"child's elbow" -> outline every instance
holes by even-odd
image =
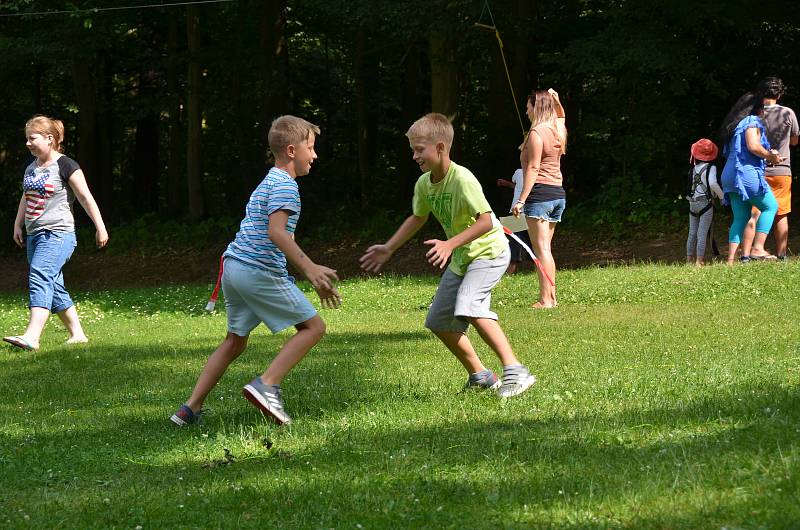
[[[282,237],[286,234],[286,230],[278,227],[270,226],[267,232],[269,238],[274,242]]]
[[[491,213],[484,213],[479,216],[477,223],[480,227],[481,235],[485,234],[492,230],[494,225]]]

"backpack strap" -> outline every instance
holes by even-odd
[[[703,193],[711,202],[712,196],[708,182],[711,166],[708,162],[704,172],[697,173],[695,171],[693,166],[691,169],[692,180],[689,195],[690,198],[694,196],[699,186]],[[705,184],[703,181],[703,173],[705,174]]]

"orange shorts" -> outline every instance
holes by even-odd
[[[776,215],[785,215],[791,212],[791,191],[792,175],[785,175],[780,176],[764,176],[771,189],[778,203],[778,210]],[[752,207],[752,213],[758,212],[758,208]]]

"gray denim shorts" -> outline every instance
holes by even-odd
[[[425,327],[434,331],[465,332],[468,327],[467,317],[497,319],[498,315],[490,310],[491,294],[492,290],[499,282],[506,270],[510,261],[510,251],[505,251],[495,259],[477,259],[469,264],[463,277],[458,275],[448,268],[441,278],[437,291],[426,318]]]
[[[249,265],[227,257],[224,262],[222,285],[226,308],[228,325],[228,331],[242,337],[247,336],[261,321],[274,333],[309,320],[318,313],[303,293],[293,282],[291,277],[278,275]]]

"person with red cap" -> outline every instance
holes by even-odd
[[[689,203],[689,232],[687,242],[687,263],[694,263],[699,266],[703,265],[705,259],[706,243],[711,230],[713,218],[713,197],[723,199],[723,192],[717,181],[717,171],[713,163],[718,154],[718,148],[711,140],[703,138],[694,143],[690,150],[690,162],[692,166],[689,176],[689,186],[687,196]]]

